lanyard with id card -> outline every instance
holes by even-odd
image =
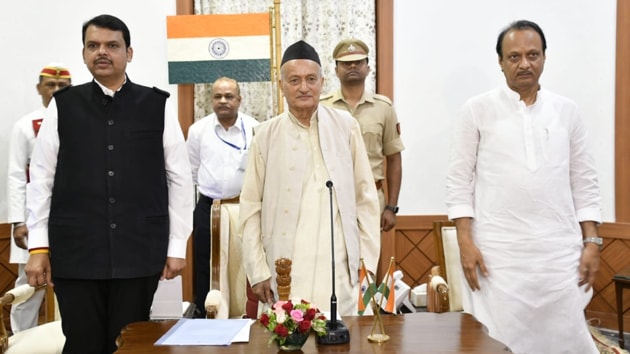
[[[242,148],[224,139],[220,136],[216,130],[215,131],[216,136],[222,141],[229,146],[239,151],[240,158],[238,170],[244,171],[247,164],[248,155],[247,144],[246,132],[245,132],[243,120],[241,120],[241,131],[243,139],[244,145]]]

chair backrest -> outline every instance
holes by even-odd
[[[44,300],[45,312],[44,323],[32,328],[23,330],[7,338],[7,333],[2,316],[2,311],[0,311],[0,352],[4,354],[20,354],[31,353],[52,354],[61,353],[65,342],[65,338],[62,331],[59,313],[55,295],[51,287],[43,287],[38,289],[34,289],[27,285],[21,285],[9,291],[0,298],[0,306],[16,304],[27,300],[37,291],[45,291]]]
[[[457,234],[454,222],[448,221],[435,221],[433,224],[433,232],[435,243],[438,263],[441,269],[441,272],[448,285],[450,311],[463,311],[462,300],[462,288],[464,285],[464,278],[461,264],[459,248],[457,240]]]
[[[206,300],[207,318],[232,318],[246,316],[256,319],[257,301],[254,309],[248,303],[248,285],[242,260],[240,240],[241,236],[238,225],[239,213],[239,205],[235,203],[222,203],[218,200],[214,200],[211,210],[211,236],[210,292]]]

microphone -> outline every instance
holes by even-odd
[[[326,334],[322,336],[317,336],[317,344],[342,344],[349,343],[350,339],[349,330],[341,321],[337,321],[337,300],[335,292],[335,265],[334,228],[333,205],[333,182],[329,180],[326,182],[326,186],[329,190],[330,200],[330,215],[331,237],[332,279],[332,290],[330,308],[330,318],[326,324]]]

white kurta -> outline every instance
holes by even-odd
[[[321,106],[312,119],[310,128],[299,125],[295,118],[285,113],[256,127],[240,200],[241,204],[240,213],[243,230],[242,250],[246,272],[252,285],[270,278],[275,292],[275,260],[288,257],[293,261],[291,297],[300,297],[313,302],[322,310],[329,310],[331,291],[330,199],[326,181],[330,179],[333,183],[333,206],[335,242],[336,286],[339,315],[357,314],[359,257],[363,257],[367,268],[375,271],[380,253],[379,208],[372,174],[358,123],[348,113]]]
[[[292,279],[291,294],[290,298],[300,298],[307,299],[322,309],[328,309],[332,292],[331,221],[331,207],[332,207],[334,244],[336,270],[335,289],[337,299],[345,299],[338,303],[338,312],[344,314],[352,314],[357,308],[356,302],[348,300],[355,298],[358,293],[358,283],[351,283],[349,274],[347,253],[338,206],[335,196],[331,196],[326,184],[330,177],[326,169],[319,145],[319,137],[317,120],[313,120],[310,127],[298,126],[299,133],[304,147],[309,153],[306,158],[306,171],[302,189],[302,198],[300,202],[300,210],[309,211],[299,214],[291,259],[293,259],[291,275]],[[332,206],[329,203],[332,197]]]
[[[578,286],[578,266],[583,246],[579,221],[601,221],[600,197],[594,160],[587,150],[587,134],[575,104],[567,99],[542,89],[538,93],[536,103],[527,108],[517,94],[506,87],[473,98],[466,103],[454,132],[447,181],[447,202],[449,218],[472,217],[472,238],[482,254],[489,273],[487,279],[480,275],[480,290],[472,292],[466,283],[463,296],[464,311],[471,313],[486,326],[491,336],[504,343],[515,353],[598,353],[587,328],[583,311],[591,296]]]

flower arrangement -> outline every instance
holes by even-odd
[[[289,336],[295,334],[304,334],[307,338],[310,330],[312,330],[319,336],[326,335],[326,317],[320,312],[318,308],[304,300],[294,304],[291,300],[287,301],[278,301],[260,316],[260,323],[269,331],[273,333],[269,340],[269,344],[275,341],[280,346],[284,345]]]

